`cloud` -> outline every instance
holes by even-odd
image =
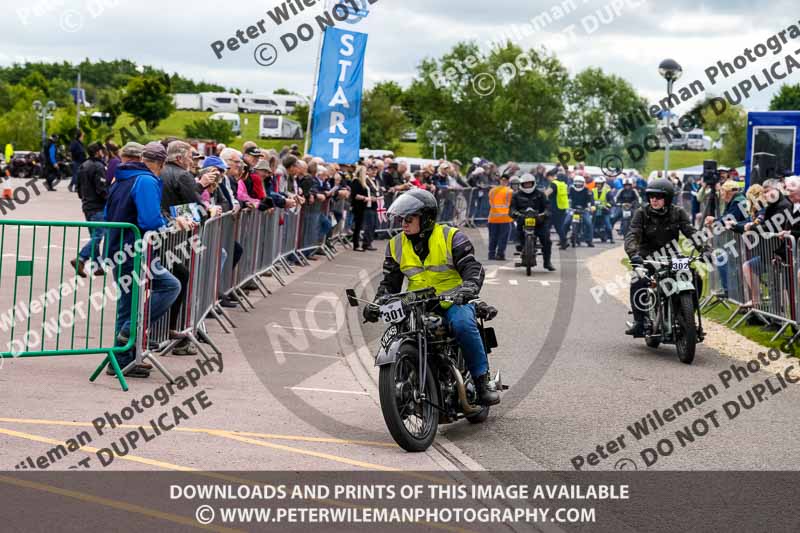
[[[684,65],[684,80],[704,79],[703,69],[721,59],[731,60],[733,56],[794,22],[792,0],[771,1],[768,9],[754,10],[750,1],[732,0],[657,2],[653,0],[617,0],[618,14],[613,11],[610,0],[573,0],[520,2],[516,0],[477,1],[473,0],[377,0],[367,21],[355,28],[370,34],[366,60],[365,81],[368,86],[388,78],[408,86],[424,57],[440,57],[459,41],[472,40],[483,46],[492,41],[508,36],[524,48],[548,46],[573,74],[588,67],[600,67],[629,81],[648,100],[665,92],[665,84],[656,71],[659,61],[670,56]],[[281,87],[310,95],[318,41],[313,39],[288,53],[280,46],[280,38],[288,26],[273,27],[266,11],[282,3],[275,0],[254,3],[201,0],[182,2],[155,0],[34,0],[7,9],[0,22],[4,45],[0,53],[0,65],[23,60],[73,61],[124,58],[176,72],[190,78],[263,93]],[[268,32],[217,59],[209,43],[228,40],[263,18],[267,21]],[[254,47],[261,42],[275,43],[280,52],[278,61],[268,68],[258,66],[253,59]],[[550,23],[527,36],[520,33],[540,13],[549,13]],[[294,22],[311,21],[323,10],[321,1]],[[763,106],[777,87],[753,97],[753,105]],[[65,31],[64,17],[69,24],[82,23],[77,31]],[[575,40],[564,37],[571,26]],[[556,9],[562,9],[564,17],[555,17]]]

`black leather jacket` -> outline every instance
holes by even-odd
[[[540,219],[544,220],[548,218],[550,214],[550,204],[544,193],[539,189],[534,189],[533,193],[523,193],[521,190],[513,194],[510,206],[510,213],[512,217],[517,218],[517,214],[522,212],[527,208],[531,207],[537,211],[540,215]]]
[[[657,213],[648,204],[634,212],[630,225],[629,231],[624,240],[625,250],[629,257],[637,255],[646,257],[663,250],[668,245],[672,244],[677,245],[680,233],[691,240],[697,231],[691,223],[688,213],[678,206],[668,205],[664,213]],[[710,251],[709,245],[698,240],[700,244],[695,247],[702,252]]]

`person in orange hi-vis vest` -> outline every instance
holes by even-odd
[[[488,197],[490,206],[490,210],[488,218],[489,240],[489,252],[488,256],[489,260],[497,260],[504,261],[511,225],[513,221],[509,213],[513,192],[509,185],[509,176],[505,175],[501,177],[501,184],[491,189]]]

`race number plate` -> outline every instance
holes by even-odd
[[[631,218],[633,212],[625,210],[627,211],[623,211],[623,218]]]
[[[689,269],[689,258],[672,258],[671,269],[673,272],[684,271]]]
[[[536,225],[536,218],[532,217],[526,217],[524,221],[524,225],[527,227],[535,227]]]
[[[577,213],[575,213],[572,218],[574,222],[575,221],[580,221],[581,219],[581,214]]]
[[[397,323],[405,319],[405,313],[403,309],[402,302],[399,300],[394,300],[380,306],[381,317],[384,323]]]

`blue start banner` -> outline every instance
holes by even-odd
[[[367,34],[333,28],[328,28],[325,32],[321,54],[319,72],[312,118],[312,129],[309,153],[322,158],[326,161],[346,164],[355,163],[359,160],[360,138],[360,117],[363,81],[363,65],[367,39]]]

